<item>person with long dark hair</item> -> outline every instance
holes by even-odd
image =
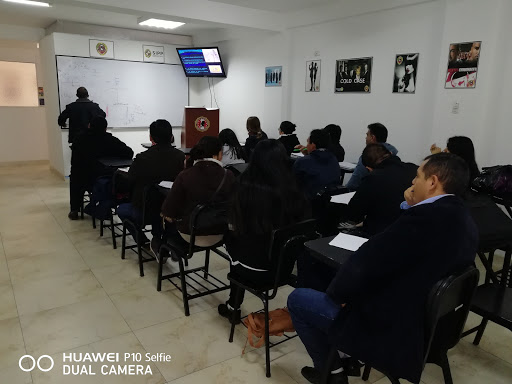
[[[276,260],[268,260],[268,255],[272,231],[301,221],[308,216],[309,208],[304,195],[298,188],[293,174],[290,169],[288,157],[282,144],[276,139],[260,141],[253,152],[252,160],[245,172],[240,175],[236,182],[231,202],[230,219],[230,230],[225,237],[225,243],[231,259],[231,272],[243,279],[263,285],[272,283],[275,275]],[[232,311],[237,311],[237,323],[240,319],[240,306],[243,300],[244,290],[232,285],[229,300],[224,304],[219,305],[218,310],[222,316],[231,319]]]
[[[231,171],[224,169],[221,161],[222,157],[222,145],[218,137],[203,136],[190,152],[190,157],[187,162],[187,168],[179,174],[173,184],[171,189],[162,206],[162,214],[167,222],[170,223],[171,229],[166,228],[167,237],[176,235],[173,225],[181,238],[188,242],[190,238],[189,216],[198,204],[203,204],[209,201],[214,202],[224,202],[230,199],[235,177]],[[223,228],[212,228],[208,233],[199,233],[195,240],[195,244],[199,246],[210,246],[220,241],[223,235]],[[151,248],[156,255],[158,253],[160,242],[156,240],[151,242]]]
[[[246,126],[248,134],[249,135],[245,143],[245,153],[247,157],[247,160],[250,160],[252,152],[256,146],[260,141],[268,138],[265,132],[263,132],[261,128],[261,124],[259,118],[255,116],[250,116],[247,120]]]
[[[480,173],[478,166],[476,162],[474,145],[471,139],[467,137],[463,136],[453,136],[447,140],[447,145],[443,152],[447,152],[452,153],[460,157],[465,160],[468,165],[470,172],[470,181],[474,180]],[[437,147],[436,144],[433,144],[430,149],[432,154],[436,154],[441,152],[441,148]]]
[[[245,154],[243,149],[239,142],[237,137],[234,131],[228,128],[226,128],[220,132],[218,137],[221,142],[223,146],[223,151],[222,162],[224,166],[231,164],[245,163]]]

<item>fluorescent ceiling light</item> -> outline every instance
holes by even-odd
[[[4,0],[2,1],[16,3],[27,5],[37,6],[44,7],[50,7],[50,4],[45,2],[34,1],[28,0]]]
[[[186,23],[157,19],[152,18],[139,22],[139,25],[155,27],[159,28],[172,29],[176,28],[185,24]]]

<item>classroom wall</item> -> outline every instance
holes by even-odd
[[[46,133],[45,111],[45,107],[0,107],[0,163],[48,160],[48,149]],[[0,42],[0,61],[5,61],[35,63],[38,86],[44,86],[39,50],[37,47],[37,43],[28,41],[18,41],[3,39]],[[0,38],[3,38],[2,28],[0,28]]]
[[[143,61],[141,44],[156,44],[150,41],[137,41],[114,38],[101,34],[102,28],[98,27],[96,36],[91,36],[56,32],[44,38],[41,47],[45,52],[45,72],[51,79],[52,86],[46,96],[51,100],[47,108],[48,134],[51,144],[52,155],[50,159],[51,165],[61,174],[67,176],[70,172],[70,166],[71,152],[67,141],[68,131],[59,129],[56,122],[59,112],[59,107],[55,60],[55,55],[61,55],[89,57],[89,38],[108,38],[115,43],[115,58],[120,60]],[[135,128],[131,129],[116,129],[111,132],[124,141],[137,153],[143,150],[141,143],[149,141],[148,134],[148,128]],[[163,45],[165,50],[165,63],[179,64],[179,60],[175,48],[179,45],[171,44],[163,44],[160,39],[162,34],[158,34],[159,45]],[[177,145],[180,145],[180,128],[176,127],[174,131]],[[186,45],[191,45],[191,39],[181,36],[180,40]],[[105,33],[109,32],[112,28],[106,28]],[[144,32],[144,37],[148,36],[147,32]],[[173,41],[173,35],[168,38]],[[90,98],[94,101],[94,94]]]
[[[310,130],[333,122],[341,125],[343,130],[342,139],[348,161],[356,161],[364,146],[364,137],[367,125],[378,120],[388,126],[390,132],[389,141],[399,149],[399,154],[404,160],[418,162],[429,153],[429,147],[434,141],[443,148],[448,137],[458,134],[470,136],[475,144],[479,166],[486,166],[498,163],[512,163],[512,156],[507,148],[512,136],[509,127],[507,110],[512,76],[505,69],[512,59],[509,21],[512,15],[512,2],[505,0],[439,0],[380,12],[375,12],[331,22],[290,29],[282,33],[218,42],[222,56],[229,70],[227,79],[214,81],[220,109],[221,127],[235,128],[241,139],[245,137],[244,120],[251,114],[260,115],[263,129],[274,136],[280,120],[288,119],[296,123],[299,139],[304,143]],[[444,90],[449,43],[482,40],[482,48],[476,89]],[[334,94],[335,59],[346,59],[373,55],[372,94]],[[395,54],[420,52],[416,95],[392,94],[393,73]],[[306,60],[322,60],[321,93],[305,93]],[[264,66],[283,65],[283,88],[264,88]],[[205,79],[195,81],[190,104],[202,105],[210,103],[210,93]],[[454,102],[459,102],[459,114],[451,113]]]

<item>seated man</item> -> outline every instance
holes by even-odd
[[[386,142],[388,135],[388,130],[383,124],[379,123],[373,123],[368,126],[368,130],[366,134],[366,145],[375,143],[379,143],[383,145],[390,151],[392,155],[397,155],[398,151],[394,146]],[[355,169],[351,177],[346,186],[350,190],[354,191],[358,189],[361,184],[363,178],[368,175],[369,172],[366,168],[362,163],[362,157],[360,157]]]
[[[132,165],[129,170],[127,177],[127,187],[131,192],[131,199],[130,203],[121,204],[117,210],[118,216],[123,220],[128,219],[136,223],[141,223],[143,218],[142,213],[144,194],[144,189],[149,186],[157,184],[163,181],[174,181],[178,174],[183,170],[185,158],[184,153],[170,144],[173,142],[173,137],[171,124],[165,120],[156,120],[150,126],[150,139],[153,145],[147,150],[137,155],[134,160]],[[150,243],[147,238],[142,238],[142,244]],[[159,226],[152,225],[153,235]],[[155,221],[159,220],[159,210],[155,214]],[[136,234],[131,233],[134,239]]]
[[[381,144],[370,144],[364,150],[362,156],[362,163],[370,172],[368,176],[364,177],[359,188],[344,212],[343,219],[358,223],[363,222],[362,231],[371,236],[383,231],[401,215],[400,204],[403,200],[403,191],[407,189],[416,174],[417,165],[402,162],[399,157],[393,155]]]
[[[463,202],[458,196],[464,193],[469,179],[469,171],[465,161],[455,155],[446,153],[429,156],[423,161],[410,188],[405,193],[408,209],[387,230],[373,237],[363,245],[341,266],[326,293],[303,288],[293,291],[288,299],[288,307],[296,330],[313,360],[314,368],[304,367],[301,374],[312,383],[317,383],[332,344],[338,349],[379,369],[385,369],[389,374],[414,382],[419,382],[423,366],[424,340],[424,315],[425,305],[429,292],[437,281],[474,263],[478,240],[477,228]],[[342,371],[347,359],[340,359],[330,377],[330,383],[347,383],[347,375]]]
[[[329,135],[324,130],[312,130],[307,142],[307,149],[308,155],[298,159],[294,162],[293,169],[299,185],[304,191],[306,195],[309,199],[313,199],[317,193],[325,187],[335,186],[340,183],[340,170],[338,162],[335,156],[326,149],[330,143]]]
[[[70,212],[68,216],[70,220],[78,220],[78,214],[83,198],[84,191],[88,188],[91,188],[96,178],[107,175],[113,171],[105,168],[98,160],[107,157],[114,157],[130,159],[133,157],[133,150],[117,138],[106,132],[108,124],[104,117],[97,116],[92,119],[87,130],[82,134],[76,137],[72,147],[70,186]]]

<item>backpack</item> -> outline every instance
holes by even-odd
[[[504,165],[502,166],[496,166],[485,168],[482,171],[479,176],[474,179],[471,186],[477,190],[483,192],[490,194],[494,196],[506,199],[512,199],[512,165]]]
[[[100,220],[109,220],[111,215],[111,208],[115,206],[115,198],[113,194],[112,176],[105,176],[97,179],[94,184],[92,190],[92,195],[91,200],[84,209],[85,213]]]

